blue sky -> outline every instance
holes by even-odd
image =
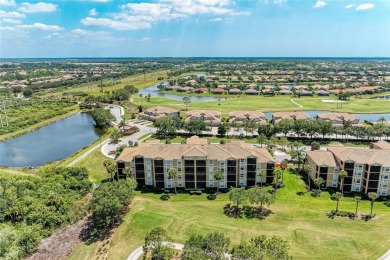
[[[86,0],[38,1],[0,0],[0,58],[25,57],[187,57],[204,56],[313,57],[390,57],[390,1],[330,0],[136,0]]]

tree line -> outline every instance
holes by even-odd
[[[174,251],[174,246],[172,243],[172,239],[168,234],[166,230],[160,227],[152,229],[146,236],[143,248],[144,255],[143,259],[165,260],[170,259],[195,260],[221,260],[225,259],[238,260],[261,260],[265,259],[276,260],[284,260],[291,259],[289,252],[289,246],[288,242],[279,237],[274,236],[268,237],[264,235],[260,235],[243,241],[239,244],[231,245],[231,239],[223,233],[219,232],[214,232],[203,235],[195,234],[190,236],[184,245],[182,252],[178,253]]]

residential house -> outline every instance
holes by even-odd
[[[139,186],[145,185],[163,188],[171,188],[176,187],[188,189],[196,189],[217,188],[215,187],[225,188],[245,186],[254,186],[259,183],[265,183],[272,184],[274,177],[273,173],[275,161],[271,154],[264,148],[253,147],[252,145],[241,141],[235,141],[225,144],[208,144],[207,140],[194,136],[186,140],[186,144],[174,143],[170,144],[166,144],[158,142],[150,142],[142,143],[138,146],[125,148],[116,161],[118,170],[117,174],[119,178],[124,178],[123,170],[128,166],[133,170],[137,182]],[[177,169],[177,177],[173,179],[169,178],[168,173],[171,168]],[[218,181],[214,178],[216,170],[220,170],[224,173],[222,180]],[[259,177],[260,171],[266,171],[265,176]]]
[[[140,113],[139,112],[139,117],[143,119],[155,121],[157,119],[165,116],[174,117],[178,117],[180,116],[180,112],[179,110],[163,106],[156,106],[146,109],[144,112]]]
[[[237,88],[234,88],[229,90],[229,94],[234,94],[232,95],[239,94],[241,93],[241,90]]]
[[[272,122],[275,123],[276,123],[283,119],[296,120],[300,119],[305,120],[311,120],[311,117],[307,114],[304,112],[275,112],[273,113],[272,114]]]
[[[339,126],[343,126],[346,122],[350,122],[353,125],[358,125],[359,123],[359,118],[349,113],[339,112],[334,112],[332,113],[322,113],[317,115],[317,118],[320,119],[332,122],[332,125]]]
[[[192,110],[187,113],[187,118],[186,116],[185,122],[189,122],[191,120],[201,120],[205,122],[207,126],[217,126],[221,125],[221,112],[213,110]]]
[[[214,89],[213,90],[213,94],[224,94],[225,92],[225,90],[221,88],[216,88]]]
[[[259,93],[260,92],[254,89],[250,88],[250,89],[245,90],[245,94],[250,95],[258,95]]]
[[[261,125],[267,125],[267,123],[265,119],[265,115],[261,112],[255,111],[236,111],[234,112],[230,112],[229,115],[229,122],[232,123],[236,122],[237,123],[243,123],[247,120],[251,120]]]

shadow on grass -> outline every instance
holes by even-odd
[[[296,195],[300,196],[304,196],[305,194],[305,192],[303,192],[299,191],[301,192],[296,192]]]

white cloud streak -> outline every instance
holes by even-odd
[[[94,8],[90,10],[89,13],[90,16],[97,16],[99,14],[95,8]]]
[[[356,6],[355,4],[349,4],[344,7],[347,9],[348,9],[352,8]]]
[[[3,18],[24,18],[25,16],[24,14],[14,11],[7,12],[2,10],[0,10],[0,16]]]
[[[251,12],[242,12],[236,11],[230,7],[234,3],[230,0],[160,0],[156,3],[147,3],[143,2],[139,3],[129,3],[121,6],[122,12],[112,14],[109,18],[105,17],[99,18],[91,17],[87,17],[81,20],[81,23],[86,26],[93,26],[106,27],[118,30],[129,30],[146,29],[151,28],[155,23],[182,19],[192,15],[227,15],[231,16],[244,15],[249,15]]]
[[[356,10],[366,10],[374,8],[375,5],[371,3],[363,3],[365,4],[361,4],[356,7]]]
[[[13,24],[20,24],[23,23],[19,20],[17,20],[9,18],[4,18],[6,19],[2,19],[3,22]]]
[[[15,0],[0,0],[0,6],[12,6],[16,5]]]
[[[325,1],[319,0],[314,4],[314,6],[312,7],[317,8],[321,8],[326,6],[327,4]]]
[[[35,24],[25,25],[19,25],[14,28],[23,29],[28,29],[26,30],[32,29],[36,30],[51,31],[59,31],[65,29],[61,27],[56,25],[48,25],[40,23],[33,23]]]
[[[27,13],[51,12],[54,12],[58,10],[58,6],[55,4],[50,3],[40,2],[33,4],[27,2],[23,2],[19,8],[18,9],[20,12]]]

